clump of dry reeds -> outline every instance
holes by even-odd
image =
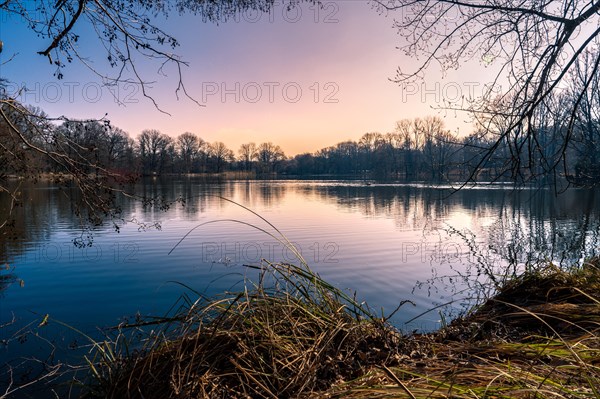
[[[524,274],[506,283],[497,294],[467,316],[456,320],[447,327],[434,333],[406,338],[405,350],[400,356],[400,364],[392,367],[383,366],[375,367],[356,380],[336,385],[316,396],[332,398],[600,398],[600,259],[593,259],[577,270],[563,271],[551,265]]]
[[[87,396],[114,398],[244,398],[253,397],[278,398],[295,397],[328,389],[332,385],[357,378],[375,364],[395,364],[401,346],[401,335],[381,320],[373,318],[351,298],[306,269],[286,264],[273,264],[262,262],[260,283],[240,293],[193,305],[177,316],[178,327],[170,333],[161,335],[136,354],[123,359],[101,345],[100,357],[92,362],[94,383],[89,386]]]

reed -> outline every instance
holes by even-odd
[[[583,268],[564,271],[550,265],[529,271],[505,283],[493,297],[464,317],[457,319],[447,327],[435,333],[405,337],[406,350],[401,356],[400,364],[390,367],[383,365],[375,366],[356,380],[336,385],[317,395],[332,398],[560,398],[600,398],[600,259],[592,259]]]
[[[90,362],[92,382],[85,396],[92,397],[123,398],[262,397],[277,398],[296,397],[302,394],[326,390],[334,383],[355,379],[364,373],[369,365],[389,363],[399,352],[403,339],[399,333],[381,321],[374,318],[350,297],[305,269],[287,264],[274,264],[264,261],[260,266],[259,283],[247,287],[244,291],[208,300],[204,299],[179,309],[176,316],[168,318],[170,324],[176,322],[177,327],[156,335],[135,355],[115,356],[115,346],[109,352],[104,346]]]
[[[90,378],[85,397],[130,398],[257,398],[323,397],[332,398],[600,398],[600,261],[596,258],[579,270],[563,271],[550,265],[526,273],[506,283],[494,296],[465,316],[434,333],[403,335],[380,318],[375,317],[352,299],[305,268],[286,264],[261,263],[259,282],[240,292],[209,300],[204,298],[178,309],[175,317],[168,317],[169,328],[154,336],[141,350],[119,354],[123,341],[99,346],[96,359],[90,360]]]

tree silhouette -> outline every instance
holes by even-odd
[[[251,142],[252,143],[242,144],[238,151],[240,161],[243,163],[245,171],[249,171],[251,169],[252,161],[256,158],[257,154],[257,148],[255,143]]]
[[[179,46],[178,40],[156,24],[157,16],[178,13],[192,13],[204,21],[219,22],[249,10],[268,12],[276,5],[276,0],[191,0],[157,1],[126,0],[120,1],[85,0],[69,0],[28,2],[0,0],[0,11],[5,19],[16,15],[15,21],[26,25],[38,38],[34,48],[18,48],[18,52],[33,51],[48,59],[58,80],[64,78],[68,64],[76,61],[88,68],[106,85],[135,84],[160,112],[165,112],[149,90],[147,78],[140,64],[156,66],[159,72],[168,67],[175,69],[177,75],[175,93],[182,94],[195,101],[188,93],[182,78],[182,69],[189,64],[172,51]],[[0,81],[0,168],[0,191],[12,198],[10,210],[18,203],[18,185],[6,180],[13,175],[37,178],[43,173],[50,171],[60,173],[56,183],[77,185],[82,195],[81,205],[89,208],[91,220],[98,224],[101,215],[110,216],[119,210],[114,202],[116,191],[123,192],[123,187],[115,189],[112,183],[123,178],[108,162],[114,161],[118,151],[131,153],[132,147],[130,141],[123,149],[124,139],[112,130],[108,135],[114,146],[107,149],[109,153],[97,153],[98,146],[80,142],[81,137],[71,137],[72,129],[85,131],[100,126],[108,127],[105,120],[83,121],[76,127],[65,117],[53,119],[35,112],[17,101],[19,93],[7,94],[5,89],[7,81],[4,77]],[[167,160],[176,157],[174,142],[160,136],[142,134],[139,143],[144,173],[161,173],[165,167]],[[15,42],[0,43],[0,65],[15,61]],[[83,35],[90,35],[97,41],[95,46],[77,46]],[[66,122],[64,129],[48,129],[48,124]],[[0,221],[0,227],[6,224],[10,215],[9,209],[7,217]],[[209,157],[204,156],[201,162],[204,168]],[[96,67],[108,62],[109,68]]]
[[[527,179],[542,173],[559,173],[562,164],[562,173],[569,176],[567,168],[568,147],[575,134],[578,116],[585,106],[586,95],[599,71],[600,1],[569,0],[562,2],[527,0],[487,0],[473,1],[451,0],[376,0],[375,4],[381,12],[396,13],[395,25],[403,41],[402,50],[410,57],[423,57],[414,70],[398,69],[395,81],[402,84],[424,77],[429,68],[436,64],[442,71],[460,68],[463,63],[475,60],[487,66],[492,72],[489,89],[480,96],[457,103],[447,103],[446,107],[470,111],[483,129],[493,130],[495,122],[491,115],[497,115],[505,121],[505,129],[493,132],[496,138],[483,151],[476,169],[484,168],[494,158],[494,152],[507,145],[511,154],[510,163],[513,178]],[[536,123],[540,110],[547,107],[551,97],[565,89],[570,73],[578,69],[581,83],[573,95],[573,100],[569,105],[564,135],[555,152],[549,155],[540,141],[540,131]],[[495,89],[506,80],[508,85],[499,96]],[[472,170],[471,179],[478,171]]]

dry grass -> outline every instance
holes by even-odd
[[[588,263],[580,270],[568,272],[559,270],[551,265],[508,282],[496,295],[466,317],[456,320],[443,330],[431,334],[411,336],[398,366],[392,367],[375,367],[355,381],[336,385],[314,397],[347,398],[600,398],[600,272],[598,268],[600,260],[596,259]]]
[[[154,339],[136,355],[118,356],[106,346],[99,346],[99,358],[94,361],[87,396],[118,398],[287,398],[295,397],[360,398],[600,398],[600,261],[594,260],[577,271],[565,272],[550,266],[524,275],[507,283],[496,295],[470,314],[431,334],[403,336],[383,321],[372,316],[353,300],[305,269],[283,264],[264,264],[259,284],[244,292],[215,300],[193,304],[177,316],[177,328]]]
[[[195,304],[178,317],[179,327],[162,339],[155,339],[138,355],[123,359],[107,355],[104,346],[94,372],[95,382],[87,396],[115,398],[242,398],[254,397],[277,398],[296,397],[301,394],[325,390],[335,383],[359,377],[369,365],[389,362],[390,357],[397,356],[401,343],[401,337],[397,332],[371,317],[352,300],[311,273],[291,265],[264,263],[259,285],[245,292],[208,302]]]

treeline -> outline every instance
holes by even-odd
[[[287,157],[279,146],[270,142],[256,144],[251,142],[242,145],[235,152],[222,142],[208,142],[198,135],[189,132],[173,137],[153,129],[142,131],[135,139],[120,128],[97,121],[63,121],[59,126],[46,122],[39,127],[45,133],[36,137],[47,137],[53,148],[58,148],[70,159],[85,159],[88,165],[88,172],[94,172],[94,165],[103,165],[113,173],[147,175],[203,173],[221,173],[227,171],[242,171],[260,175],[282,174],[289,175],[337,175],[386,178],[400,180],[454,181],[472,178],[482,180],[515,178],[514,160],[508,146],[496,143],[497,137],[489,133],[475,133],[462,138],[446,129],[442,118],[432,117],[399,120],[391,133],[367,132],[358,141],[348,140],[315,152]],[[540,145],[540,162],[536,165],[522,165],[527,171],[517,169],[517,173],[530,177],[543,172],[543,158],[551,159],[552,155],[563,150],[571,152],[576,163],[565,170],[572,170],[574,176],[592,178],[599,177],[598,161],[600,157],[599,124],[595,122],[582,127],[566,149],[561,148],[561,130],[552,124],[548,124],[536,134]],[[49,172],[59,172],[62,164],[49,162],[38,166]],[[39,121],[45,121],[43,113],[36,109]],[[488,149],[495,145],[495,151],[491,154]]]
[[[567,146],[563,147],[565,131],[556,118],[551,119],[546,115],[540,115],[536,136],[537,144],[523,143],[532,147],[526,162],[515,157],[508,144],[509,137],[498,140],[502,132],[481,129],[465,137],[460,137],[445,128],[443,119],[434,116],[397,121],[393,131],[387,133],[369,132],[356,141],[348,140],[315,152],[287,157],[281,147],[270,142],[256,144],[251,142],[241,145],[235,152],[222,142],[208,142],[198,135],[188,132],[172,137],[157,130],[145,130],[134,139],[117,127],[95,121],[65,121],[57,127],[46,126],[53,131],[52,138],[65,142],[61,147],[70,158],[85,156],[90,164],[106,165],[112,172],[148,175],[200,173],[221,173],[227,171],[243,171],[258,175],[332,175],[383,178],[407,181],[453,181],[469,179],[480,180],[508,180],[518,178],[525,180],[541,176],[547,176],[545,168],[563,151],[567,152],[572,163],[565,165],[564,174],[582,181],[600,178],[600,124],[596,121],[583,121],[576,129]]]
[[[199,136],[188,131],[174,138],[155,129],[144,130],[134,140],[120,128],[94,121],[66,121],[57,127],[54,136],[64,139],[68,157],[82,156],[82,149],[89,164],[103,165],[115,173],[149,175],[203,173],[218,173],[234,170],[251,171],[261,173],[272,173],[281,171],[282,163],[287,159],[280,147],[269,142],[257,145],[252,143],[242,145],[237,154],[221,141],[209,143]]]
[[[231,150],[223,142],[208,142],[198,135],[187,132],[175,137],[156,130],[143,130],[136,138],[105,121],[81,121],[49,118],[42,110],[25,106],[5,93],[5,81],[0,78],[0,190],[4,187],[3,180],[10,175],[30,176],[40,172],[60,172],[81,176],[82,185],[91,172],[97,176],[146,175],[193,173],[220,173],[233,170],[259,175],[323,175],[376,177],[406,181],[501,180],[521,181],[563,179],[582,184],[597,184],[600,180],[600,73],[590,73],[592,53],[586,53],[584,62],[576,62],[563,87],[543,96],[533,110],[525,114],[509,112],[525,93],[508,91],[501,94],[491,91],[466,109],[474,119],[472,134],[460,136],[448,130],[439,116],[399,120],[388,132],[367,132],[357,140],[348,140],[315,152],[288,157],[278,145],[268,142],[258,144],[249,142]]]
[[[522,180],[527,181],[538,178],[559,177],[582,183],[595,183],[600,177],[600,92],[589,89],[583,98],[573,98],[568,91],[559,96],[546,98],[546,106],[509,135],[504,133],[511,121],[509,116],[502,116],[496,111],[491,118],[477,121],[474,133],[462,138],[445,128],[443,119],[435,116],[400,120],[388,133],[368,132],[357,140],[348,140],[315,152],[287,157],[279,146],[270,142],[256,144],[251,142],[241,145],[235,152],[222,142],[208,142],[198,135],[187,132],[174,137],[153,129],[142,131],[135,139],[120,128],[103,121],[50,120],[41,110],[19,106],[3,107],[5,118],[0,121],[1,146],[0,151],[0,176],[29,174],[32,170],[44,172],[77,172],[128,176],[200,173],[221,173],[227,171],[241,171],[256,175],[326,175],[380,178],[408,181]],[[576,100],[586,105],[575,117],[576,124],[567,124],[571,102]],[[502,101],[489,105],[501,110]],[[521,152],[514,153],[515,146],[521,148]],[[589,87],[598,88],[597,81]]]
[[[21,129],[25,134],[35,126],[31,139],[39,146],[58,152],[86,167],[88,174],[95,171],[95,165],[103,166],[97,170],[107,170],[111,173],[149,175],[203,173],[219,173],[227,171],[242,171],[262,175],[280,174],[297,175],[366,175],[402,179],[429,179],[444,180],[459,176],[457,168],[461,162],[457,154],[461,146],[458,139],[444,128],[443,120],[436,117],[399,121],[393,133],[366,133],[357,141],[346,141],[316,152],[287,157],[279,146],[270,142],[256,144],[252,142],[241,145],[235,152],[222,142],[208,142],[198,135],[189,132],[173,137],[154,129],[144,130],[135,138],[116,126],[98,121],[78,121],[66,120],[58,125],[49,122],[42,111],[31,108],[28,123]],[[43,166],[43,159],[37,159],[38,166],[48,172],[60,172],[63,165],[52,161]]]

